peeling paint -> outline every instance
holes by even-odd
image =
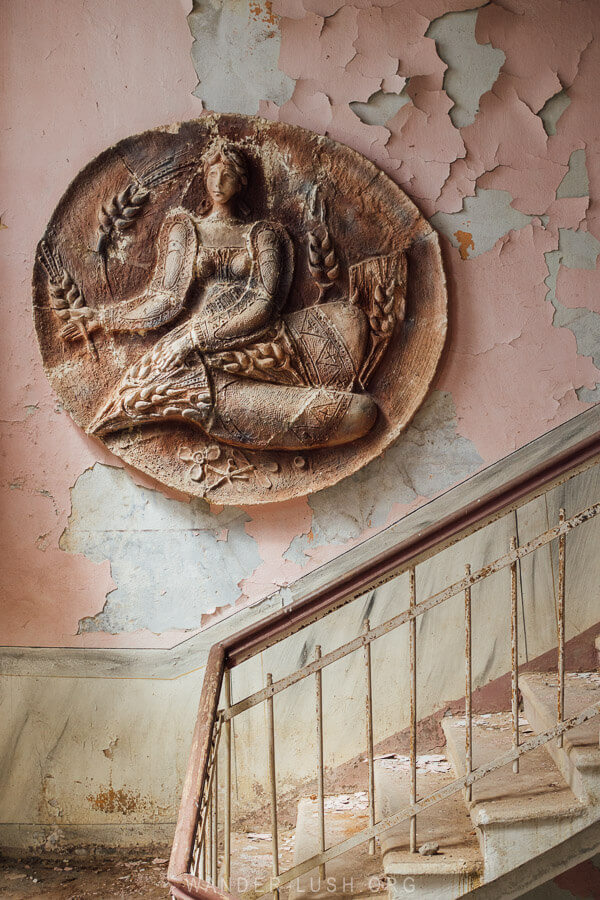
[[[199,82],[193,93],[203,101],[205,108],[213,111],[257,114],[261,100],[283,103],[290,98],[294,88],[294,82],[277,68],[281,37],[278,25],[278,17],[273,12],[271,0],[253,0],[249,3],[241,3],[237,0],[194,0],[192,10],[188,16],[188,24],[193,37],[192,58]]]
[[[597,258],[600,252],[600,241],[591,233],[587,231],[562,228],[559,231],[559,251],[561,264],[571,268],[584,269],[596,269]]]
[[[502,49],[495,49],[490,43],[482,44],[476,40],[475,31],[479,9],[447,13],[431,22],[426,34],[436,41],[437,51],[442,60],[447,63],[448,69],[444,77],[443,86],[449,97],[455,102],[449,111],[449,115],[454,125],[459,128],[472,124],[479,109],[479,101],[482,94],[491,89],[496,80],[506,57]]]
[[[113,739],[109,743],[108,747],[104,748],[102,751],[105,757],[109,759],[114,759],[114,751],[118,743],[118,737]]]
[[[194,509],[131,482],[132,474],[105,475],[116,460],[73,428],[46,384],[32,339],[28,286],[32,262],[30,234],[41,231],[62,185],[100,148],[128,133],[198,115],[202,107],[256,112],[325,133],[361,151],[390,174],[448,237],[445,253],[453,321],[447,355],[437,385],[454,417],[444,465],[458,477],[536,437],[599,399],[598,334],[600,213],[595,192],[600,181],[596,101],[600,54],[597,2],[579,0],[576,17],[570,4],[539,0],[535,3],[432,0],[425,6],[408,0],[377,4],[336,0],[196,1],[186,22],[191,3],[169,5],[149,0],[142,24],[138,9],[109,0],[104,13],[115,27],[98,29],[83,0],[75,0],[67,21],[54,0],[42,16],[30,5],[7,0],[8,30],[21,62],[4,86],[17,119],[5,122],[3,146],[7,175],[1,220],[7,223],[5,293],[11,304],[0,339],[11,374],[2,385],[4,441],[2,497],[7,512],[4,530],[6,598],[1,627],[8,643],[95,646],[168,646],[237,603],[253,602],[294,580],[328,556],[423,501],[399,474],[392,506],[378,507],[369,485],[345,484],[349,494],[262,510]],[[113,523],[97,524],[108,495]],[[448,417],[442,411],[439,428],[445,435]]]
[[[462,212],[449,214],[441,212],[437,213],[431,218],[432,224],[452,241],[453,245],[459,248],[462,260],[491,250],[498,240],[513,230],[523,228],[532,221],[532,217],[523,214],[511,206],[512,197],[507,191],[476,189],[475,197],[465,197]],[[462,235],[468,235],[466,242]]]
[[[543,107],[539,110],[538,114],[542,120],[544,128],[548,136],[553,136],[557,131],[558,121],[569,105],[571,101],[569,96],[566,90],[562,89],[546,101]]]
[[[585,150],[583,149],[574,150],[570,156],[568,164],[568,171],[559,185],[556,194],[557,199],[572,197],[587,197],[589,194],[589,180],[586,163]]]
[[[383,126],[398,113],[405,104],[410,103],[411,99],[404,89],[400,92],[388,92],[380,90],[372,94],[366,102],[351,101],[349,105],[352,110],[364,124]]]
[[[585,308],[578,308],[574,309],[563,306],[559,301],[555,301],[555,315],[553,321],[555,327],[567,328],[575,335],[578,355],[591,357],[596,367],[600,370],[600,314]],[[588,397],[591,393],[584,388],[580,391]]]
[[[482,460],[473,444],[457,434],[455,409],[450,395],[436,390],[425,403],[404,435],[379,459],[372,462],[361,471],[332,488],[313,495],[308,501],[313,513],[312,526],[309,533],[294,540],[285,558],[302,563],[304,555],[310,555],[317,548],[343,544],[364,534],[365,530],[379,528],[386,524],[396,505],[408,506],[418,498],[430,498],[476,470],[481,465]]]
[[[142,17],[138,5],[106,0],[99,18],[85,0],[72,0],[67,17],[58,0],[37,4],[5,0],[8,55],[19,61],[5,72],[6,114],[2,127],[5,180],[0,231],[6,257],[0,350],[8,374],[2,383],[2,472],[4,605],[0,611],[3,642],[21,646],[27,666],[36,646],[171,647],[193,630],[277,590],[283,604],[295,595],[286,585],[474,472],[600,401],[600,163],[597,97],[600,66],[598,0],[524,2],[312,0],[201,1],[171,4],[146,0]],[[397,182],[446,235],[444,254],[450,294],[451,336],[435,392],[398,443],[362,473],[321,494],[278,506],[244,510],[190,504],[159,494],[142,475],[116,468],[115,459],[73,426],[45,381],[33,337],[29,295],[33,234],[41,233],[62,186],[101,148],[132,133],[197,116],[203,108],[254,112],[326,133],[367,155]],[[36,830],[38,844],[50,851],[65,843],[70,823],[94,823],[121,841],[139,827],[171,833],[190,743],[190,709],[201,691],[201,670],[176,680],[125,678],[109,690],[107,679],[13,677],[2,695],[3,759],[18,775],[3,794],[3,820]],[[440,633],[428,631],[432,664],[423,695],[437,702],[448,659],[435,652]],[[480,650],[481,671],[506,664],[492,625]],[[405,670],[395,665],[390,717],[397,717]],[[552,594],[552,572],[534,571],[543,606]],[[573,627],[584,630],[589,607],[575,601]],[[534,628],[529,641],[553,641],[551,614],[546,635]],[[116,654],[108,651],[96,665],[111,673]],[[118,658],[135,662],[134,652],[122,648]],[[340,724],[340,744],[353,737]],[[160,726],[168,710],[169,730]]]
[[[122,469],[97,464],[78,478],[72,489],[72,511],[60,541],[61,549],[71,554],[81,554],[96,563],[109,559],[115,588],[107,595],[103,610],[80,621],[79,633],[94,631],[126,632],[145,627],[154,632],[163,632],[173,628],[191,629],[200,627],[203,615],[233,603],[239,594],[238,582],[261,563],[257,544],[244,528],[250,517],[240,509],[228,508],[215,515],[204,501],[194,500],[187,504],[168,499],[160,493],[137,486]],[[227,529],[227,540],[223,540],[223,529]]]

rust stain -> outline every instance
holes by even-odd
[[[276,26],[279,18],[273,13],[272,6],[272,0],[264,0],[264,8],[259,0],[251,0],[249,7],[250,15],[257,21],[261,21],[268,25]],[[267,36],[270,37],[274,36],[274,32],[270,32]]]
[[[458,230],[454,234],[459,244],[459,252],[462,260],[468,259],[469,251],[475,249],[473,238],[471,233],[465,231]]]
[[[313,541],[314,539],[314,533],[312,527],[307,534],[307,539],[309,543]]]
[[[134,792],[121,789],[115,790],[111,783],[108,788],[101,790],[96,794],[90,794],[86,798],[94,809],[108,814],[119,813],[125,815],[134,812],[137,808],[141,800],[140,795]]]

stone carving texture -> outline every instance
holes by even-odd
[[[236,115],[213,116],[128,138],[99,156],[82,171],[65,193],[38,247],[33,283],[35,323],[47,374],[66,408],[83,430],[101,439],[116,454],[164,484],[218,503],[264,503],[318,490],[353,472],[382,452],[409,423],[432,382],[445,340],[447,319],[445,283],[436,233],[397,186],[363,157],[331,140],[292,126]]]

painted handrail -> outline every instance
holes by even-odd
[[[224,673],[355,599],[443,550],[449,546],[589,467],[600,457],[600,431],[505,483],[498,488],[364,563],[342,578],[325,586],[213,646],[208,658],[168,873],[173,897],[221,900],[232,897],[190,871],[201,810],[200,806],[209,775],[209,763]],[[468,773],[460,783],[468,789],[478,777],[476,769],[471,777]],[[461,589],[468,591],[475,580],[476,573],[465,578]],[[522,749],[515,742],[513,759],[516,767]],[[559,527],[553,531],[564,537],[565,531]],[[557,734],[561,736],[566,728],[559,727]],[[516,560],[521,552],[513,547]],[[559,724],[563,716],[559,707]]]

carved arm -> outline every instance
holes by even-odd
[[[264,228],[259,231],[256,237],[255,255],[261,283],[269,299],[276,302],[281,272],[281,250],[278,236],[272,228]]]
[[[151,283],[143,295],[102,309],[81,308],[77,317],[85,319],[89,331],[100,328],[109,332],[143,332],[156,329],[174,319],[184,309],[187,292],[192,279],[197,240],[194,225],[188,214],[181,212],[169,215],[162,226],[158,240],[158,256]],[[70,341],[81,334],[73,321],[63,328],[63,337]]]

